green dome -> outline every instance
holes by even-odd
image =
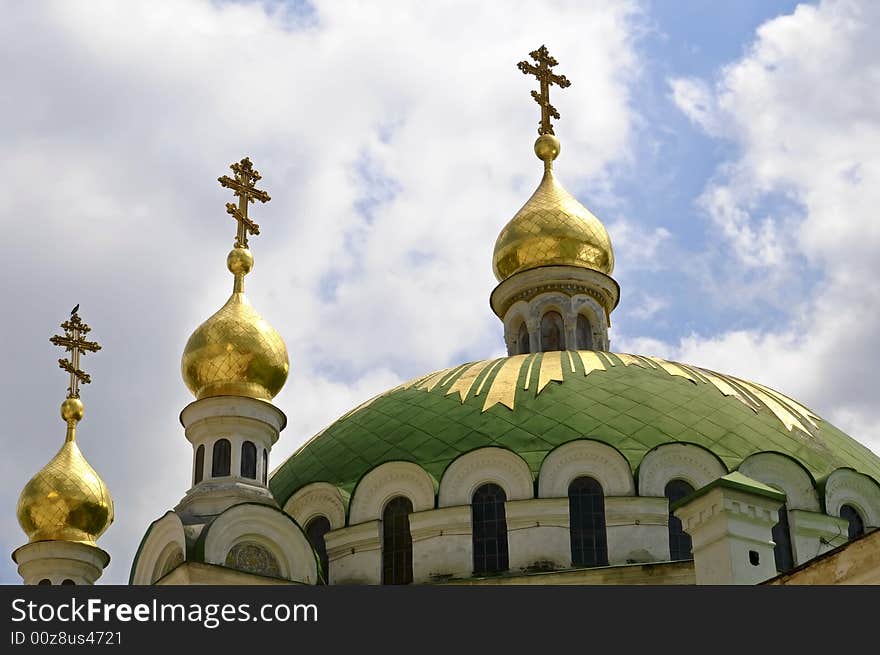
[[[850,467],[880,481],[880,457],[795,401],[767,387],[703,369],[651,357],[584,351],[521,355],[466,364],[431,374],[391,389],[350,411],[305,444],[274,472],[269,486],[281,505],[299,488],[313,482],[329,482],[350,493],[362,475],[386,461],[403,460],[419,464],[439,481],[446,467],[460,454],[490,445],[518,452],[536,476],[547,453],[563,443],[586,437],[612,445],[628,459],[634,471],[650,450],[664,443],[687,442],[708,448],[732,471],[753,452],[775,451],[795,458],[818,480],[840,467]]]

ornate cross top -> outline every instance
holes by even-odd
[[[78,314],[79,304],[72,310],[70,319],[61,324],[65,332],[64,336],[54,335],[49,339],[52,344],[65,347],[66,351],[71,353],[70,359],[59,359],[59,366],[70,374],[70,383],[67,398],[79,398],[79,383],[87,384],[91,382],[90,376],[80,369],[80,356],[88,352],[96,352],[102,348],[97,342],[87,341],[83,338],[91,329],[87,324],[83,323]]]
[[[259,235],[259,226],[248,217],[248,204],[257,200],[263,203],[270,201],[270,196],[264,191],[257,189],[254,184],[261,179],[260,174],[254,169],[249,158],[245,157],[240,162],[231,164],[231,168],[235,175],[234,179],[225,175],[218,178],[222,186],[235,190],[235,195],[239,198],[238,207],[233,203],[226,203],[226,211],[236,219],[238,226],[235,247],[240,248],[248,248],[248,234]]]
[[[539,135],[554,134],[550,118],[560,119],[559,112],[549,103],[549,88],[553,83],[563,88],[570,86],[570,81],[563,75],[556,75],[550,69],[559,62],[551,55],[543,44],[540,48],[530,53],[531,58],[537,62],[537,66],[523,60],[516,65],[525,74],[530,74],[536,76],[540,83],[540,93],[532,89],[531,95],[541,107],[541,120],[538,131]]]

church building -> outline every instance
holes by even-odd
[[[180,414],[184,434],[192,446],[192,478],[181,482],[182,499],[147,527],[130,568],[131,585],[172,584],[793,584],[880,583],[880,457],[794,399],[761,384],[692,365],[645,355],[613,352],[609,335],[621,289],[615,280],[613,243],[603,223],[563,187],[554,168],[562,149],[551,122],[560,116],[550,102],[550,88],[570,85],[544,45],[518,67],[538,79],[541,119],[534,147],[540,180],[534,193],[500,231],[490,260],[498,282],[488,301],[502,325],[507,357],[466,362],[412,379],[353,408],[272,469],[270,453],[285,427],[287,417],[271,402],[289,376],[289,358],[284,341],[247,300],[244,280],[255,264],[249,241],[260,229],[248,212],[252,203],[270,201],[249,158],[231,165],[233,175],[218,178],[238,199],[226,207],[239,228],[225,264],[233,278],[230,299],[192,333],[182,355],[182,376],[194,399]],[[26,584],[93,584],[110,558],[95,542],[114,517],[109,492],[76,448],[76,424],[84,412],[77,385],[83,378],[78,356],[99,347],[83,338],[88,329],[75,312],[57,342],[69,351],[70,392],[61,409],[68,433],[60,452],[24,487],[17,514],[30,542],[12,553]]]

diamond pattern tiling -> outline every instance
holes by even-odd
[[[798,429],[790,430],[766,406],[756,411],[737,398],[725,396],[712,385],[672,375],[659,368],[617,365],[585,375],[576,356],[576,372],[563,366],[564,382],[552,382],[536,395],[537,370],[535,366],[528,391],[522,388],[526,372],[521,371],[513,411],[500,404],[482,412],[483,403],[495,376],[490,376],[479,397],[470,393],[463,404],[458,395],[445,395],[449,385],[428,391],[413,388],[401,389],[376,398],[371,404],[337,421],[282,465],[271,480],[271,488],[282,504],[298,488],[311,482],[328,481],[350,491],[363,474],[381,462],[396,458],[419,462],[438,479],[455,456],[483,446],[496,445],[519,452],[536,475],[545,456],[554,447],[578,437],[593,437],[619,449],[635,469],[648,451],[658,445],[679,440],[700,444],[716,453],[731,469],[752,453],[771,450],[789,454],[804,464],[818,480],[840,466],[849,466],[880,480],[880,457],[821,419],[815,418],[816,429],[811,434]]]

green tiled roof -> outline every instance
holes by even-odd
[[[386,461],[403,460],[419,464],[439,481],[453,458],[474,449],[491,445],[518,452],[536,476],[548,451],[568,441],[584,437],[604,442],[620,450],[635,470],[647,452],[662,443],[679,442],[698,444],[712,451],[732,471],[749,455],[771,450],[789,455],[805,466],[818,481],[839,467],[850,467],[880,481],[880,457],[795,401],[765,387],[703,369],[653,358],[607,353],[552,352],[474,363],[431,374],[385,392],[343,416],[295,452],[272,476],[269,487],[282,505],[299,488],[315,481],[329,482],[351,492],[362,475]]]

